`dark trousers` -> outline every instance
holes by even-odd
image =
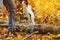
[[[15,5],[12,0],[3,0],[3,3],[6,8],[8,12],[8,16],[9,20],[8,30],[9,32],[13,32],[13,31],[15,27],[15,8],[17,8],[13,5]]]

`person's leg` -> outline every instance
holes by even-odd
[[[32,12],[31,17],[32,25],[35,25],[34,18],[34,14]]]
[[[15,15],[13,13],[15,12],[10,12],[9,15],[9,25],[8,30],[12,32],[13,32],[15,25]]]
[[[11,32],[14,30],[15,24],[15,10],[14,12],[15,8],[14,3],[13,4],[12,0],[3,0],[3,3],[8,11],[9,15],[8,14],[9,22],[8,31]]]
[[[2,11],[3,0],[0,0],[0,13],[1,15]]]
[[[32,25],[35,25],[34,18],[30,20],[32,20]]]
[[[35,26],[34,18],[34,14],[31,13],[31,16],[32,26],[31,25],[32,28],[30,32],[31,34],[33,31],[34,26],[33,28],[34,24]]]

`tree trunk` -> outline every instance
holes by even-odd
[[[48,32],[53,33],[55,34],[60,33],[60,26],[55,27],[47,25],[36,25],[38,24],[34,25],[35,26],[31,25],[26,24],[28,25],[23,24],[19,24],[18,22],[18,24],[16,23],[15,27],[16,25],[16,29],[17,27],[20,31],[22,27],[23,30],[21,31],[30,32],[32,30],[32,26],[33,26],[33,33],[35,31],[40,31],[38,32],[44,34]],[[8,23],[4,23],[6,24],[0,24],[1,27],[6,27],[7,28],[8,27]],[[27,29],[27,30],[26,31],[26,29]]]

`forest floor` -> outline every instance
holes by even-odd
[[[49,32],[45,34],[39,34],[39,32],[37,31],[30,33],[20,31],[19,33],[19,31],[15,31],[11,33],[11,31],[8,35],[8,31],[7,28],[1,28],[0,26],[0,40],[60,40],[60,33],[55,35],[56,34],[52,34]]]

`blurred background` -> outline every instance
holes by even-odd
[[[60,24],[60,0],[28,0],[28,2],[31,6],[33,11],[34,11],[35,17],[35,23],[38,24],[45,24],[53,26],[59,26]],[[22,13],[23,15],[22,8],[22,3],[21,5],[20,0],[15,0],[16,5],[17,7],[16,12],[17,10],[16,15],[16,21],[20,21],[18,22],[22,21],[20,20]],[[0,20],[8,20],[8,13],[4,5],[3,4],[2,10],[2,14],[0,14]],[[25,21],[26,21],[26,20],[25,19]]]

